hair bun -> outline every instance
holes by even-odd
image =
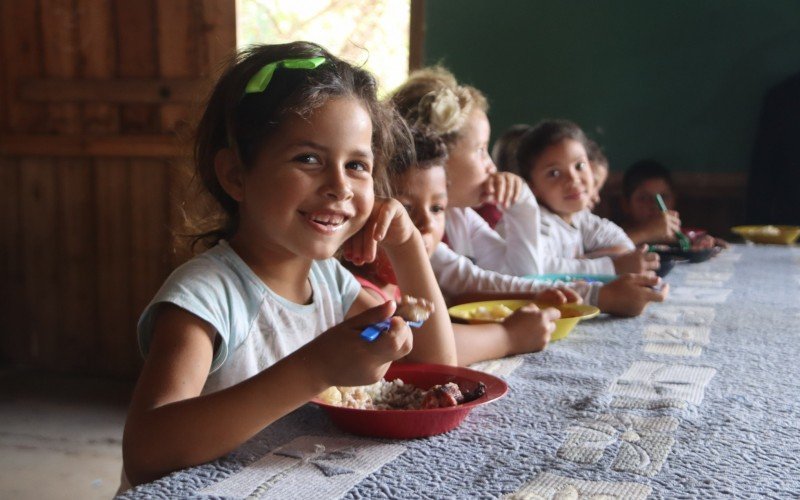
[[[446,135],[458,131],[464,124],[468,114],[467,109],[471,106],[464,106],[467,104],[466,100],[459,96],[452,90],[448,88],[441,88],[425,95],[419,104],[420,109],[419,116],[425,123],[425,128],[438,135]]]

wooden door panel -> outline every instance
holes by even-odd
[[[10,333],[0,340],[0,362],[67,371],[133,377],[141,364],[135,333],[137,318],[170,271],[189,255],[173,251],[172,230],[182,219],[181,205],[189,175],[185,174],[190,126],[224,60],[235,51],[234,0],[0,0],[0,132],[0,216],[4,229],[0,251],[0,312]]]

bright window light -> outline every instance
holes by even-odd
[[[237,44],[240,48],[259,43],[283,43],[300,40],[318,43],[334,54],[356,65],[362,65],[377,77],[382,95],[399,86],[408,76],[410,0],[302,0],[237,0]]]

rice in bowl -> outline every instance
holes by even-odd
[[[410,384],[406,384],[400,379],[389,381],[382,379],[374,384],[354,387],[337,386],[331,387],[318,396],[321,401],[328,404],[349,408],[374,410],[379,409],[416,409],[420,408],[426,392]]]

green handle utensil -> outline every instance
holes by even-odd
[[[692,244],[690,239],[683,233],[680,230],[676,230],[674,233],[678,240],[681,250],[687,251],[691,249]],[[660,193],[657,193],[655,197],[658,206],[662,213],[667,213],[667,208],[662,197]]]

